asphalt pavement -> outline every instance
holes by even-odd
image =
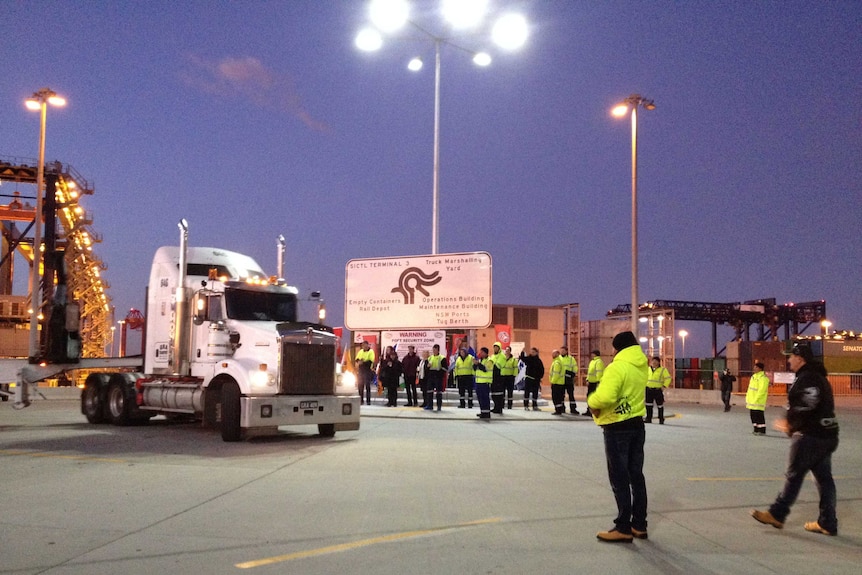
[[[10,402],[0,403],[0,574],[46,574],[261,573],[406,575],[436,573],[492,574],[555,573],[722,574],[859,573],[862,558],[862,409],[840,408],[841,443],[833,461],[838,493],[839,535],[832,537],[805,532],[801,526],[817,516],[817,491],[809,476],[783,530],[758,524],[748,515],[752,508],[766,508],[781,488],[789,440],[771,428],[766,437],[752,436],[747,412],[738,404],[728,413],[713,405],[669,404],[667,424],[647,426],[646,469],[649,494],[649,539],[624,545],[597,542],[595,532],[610,528],[616,508],[607,481],[601,431],[587,416],[553,416],[547,404],[538,412],[514,408],[486,423],[450,401],[439,413],[404,407],[363,406],[361,429],[323,439],[312,426],[282,429],[277,436],[224,444],[216,431],[158,418],[143,427],[88,425],[80,413],[74,390],[50,393],[24,410],[13,410]],[[767,422],[781,418],[781,408],[769,407]]]

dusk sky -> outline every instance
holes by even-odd
[[[630,301],[631,126],[609,114],[611,107],[633,92],[654,99],[657,109],[639,113],[640,299],[731,302],[774,297],[779,303],[824,300],[834,329],[862,330],[862,132],[862,4],[857,1],[498,1],[492,7],[523,12],[532,26],[526,46],[513,53],[490,49],[492,65],[478,69],[466,53],[446,46],[442,51],[440,166],[440,253],[486,251],[493,256],[493,298],[499,304],[552,305],[579,301],[583,320],[602,319],[607,310]],[[393,37],[376,53],[359,52],[354,46],[355,33],[367,23],[366,2],[311,0],[271,2],[5,1],[0,22],[0,54],[5,65],[0,90],[0,156],[30,159],[37,157],[39,118],[24,107],[24,99],[45,86],[67,97],[67,107],[48,111],[46,158],[69,164],[95,185],[95,194],[83,201],[104,241],[94,248],[104,262],[117,320],[132,307],[142,309],[150,262],[156,247],[178,243],[177,220],[188,219],[191,243],[246,252],[275,274],[277,235],[286,236],[286,278],[303,292],[322,291],[332,326],[343,322],[345,264],[351,259],[431,253],[434,66],[413,74],[405,66],[413,55],[433,61],[433,43]],[[709,355],[709,324],[677,323],[688,330],[687,355]],[[432,2],[414,2],[413,20],[445,36],[447,31]],[[456,43],[473,50],[491,47],[484,34],[457,35]],[[0,193],[33,195],[33,186],[3,182]],[[720,348],[732,334],[720,329]]]

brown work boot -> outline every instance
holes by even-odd
[[[633,543],[633,535],[620,532],[616,528],[609,531],[604,531],[597,533],[597,539],[607,542],[614,542]]]
[[[831,536],[836,536],[838,531],[834,532],[830,531],[820,526],[819,522],[815,521],[813,522],[806,522],[804,525],[804,529],[810,532],[819,533]]]
[[[761,523],[771,525],[778,529],[782,529],[784,525],[783,522],[777,520],[773,516],[769,511],[752,510],[751,515],[754,519]]]

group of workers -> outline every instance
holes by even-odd
[[[363,341],[355,357],[357,384],[361,400],[367,405],[371,405],[371,385],[376,377],[382,389],[386,389],[387,407],[396,407],[398,389],[403,382],[408,407],[420,407],[426,410],[442,410],[442,396],[446,383],[446,374],[451,374],[459,395],[459,408],[474,408],[474,392],[480,408],[479,419],[490,419],[492,413],[502,414],[504,409],[513,409],[516,378],[523,365],[524,409],[539,411],[538,403],[542,380],[547,372],[536,347],[515,357],[510,346],[503,348],[500,342],[493,343],[493,353],[483,346],[477,354],[464,338],[457,345],[457,352],[450,358],[441,355],[439,345],[435,344],[431,350],[416,354],[415,346],[409,345],[407,354],[401,360],[393,346],[387,346],[379,362],[375,362],[375,354],[368,341]],[[555,416],[566,414],[565,400],[568,396],[569,413],[579,416],[574,391],[578,370],[578,364],[565,345],[552,351],[552,363],[548,373]],[[662,389],[670,385],[671,377],[667,369],[661,366],[660,357],[653,357],[647,387],[647,424],[652,421],[654,405],[658,407],[658,422],[664,424],[664,397]],[[599,350],[593,350],[586,377],[588,397],[596,389],[602,378],[605,367]],[[592,415],[589,406],[583,415]]]

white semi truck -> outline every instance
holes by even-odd
[[[199,419],[203,425],[220,429],[223,441],[238,441],[245,437],[275,432],[280,425],[316,425],[321,436],[333,436],[337,431],[356,430],[360,428],[360,400],[353,387],[347,395],[337,395],[337,339],[331,328],[320,324],[298,321],[298,289],[285,284],[283,279],[269,278],[252,258],[229,250],[188,246],[188,223],[180,221],[180,246],[160,247],[154,255],[148,287],[142,372],[90,373],[81,394],[81,410],[90,423],[140,424],[157,415]],[[55,373],[61,368],[99,367],[99,359],[81,359],[74,365],[42,368]],[[22,387],[42,376],[35,365],[18,374]],[[26,394],[18,403],[29,404]]]

